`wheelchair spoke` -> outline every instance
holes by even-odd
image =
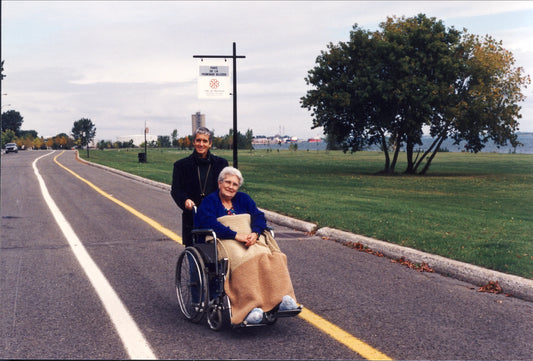
[[[179,306],[181,311],[186,318],[194,322],[198,322],[203,318],[205,309],[204,305],[207,297],[207,286],[205,274],[205,267],[202,258],[196,249],[189,247],[180,255],[177,263],[176,272],[176,290]]]

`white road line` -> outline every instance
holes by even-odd
[[[63,215],[50,195],[45,183],[40,174],[36,165],[38,160],[53,153],[52,152],[35,159],[32,165],[40,185],[43,196],[55,219],[67,240],[73,252],[97,293],[114,325],[130,358],[135,359],[156,359],[156,358],[150,346],[135,322],[122,302],[101,271],[92,259],[68,222]]]

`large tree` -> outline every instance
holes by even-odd
[[[82,146],[88,146],[90,142],[94,139],[96,133],[96,129],[94,125],[91,120],[86,118],[83,118],[75,122],[71,131],[73,137],[76,142],[77,143]]]
[[[530,83],[521,68],[513,68],[514,60],[511,54],[489,37],[482,39],[444,26],[442,22],[421,14],[411,18],[389,18],[380,25],[382,31],[369,32],[354,26],[348,42],[341,42],[337,45],[329,44],[328,51],[323,51],[316,61],[317,65],[307,73],[306,83],[313,86],[301,100],[302,106],[312,111],[313,127],[323,127],[326,134],[341,144],[345,150],[357,151],[370,144],[380,144],[385,156],[385,172],[394,172],[400,150],[405,146],[407,161],[406,173],[425,173],[443,141],[450,136],[457,142],[466,141],[466,149],[476,152],[483,148],[485,142],[491,139],[503,146],[507,140],[515,143],[519,108],[516,103],[522,100],[521,87]],[[421,145],[424,128],[429,129],[436,142],[424,153],[415,156],[416,145]]]
[[[400,148],[405,144],[407,166],[405,173],[415,173],[414,151],[416,146],[422,144],[423,127],[430,124],[447,100],[447,96],[453,86],[460,65],[455,58],[456,50],[460,43],[460,33],[452,28],[446,29],[442,22],[424,15],[419,15],[412,18],[388,18],[386,22],[381,23],[383,47],[386,51],[379,58],[383,65],[382,79],[387,85],[387,91],[393,94],[392,101],[396,109],[395,119],[392,125],[387,128],[393,142],[395,152],[393,162],[393,170],[397,159]]]
[[[383,83],[380,78],[381,70],[381,65],[372,59],[377,57],[379,50],[379,35],[359,28],[356,24],[350,34],[350,41],[346,43],[342,42],[337,45],[330,43],[327,51],[322,51],[320,56],[316,60],[317,66],[308,72],[307,83],[316,87],[308,91],[306,96],[302,98],[302,105],[312,111],[313,121],[313,127],[323,127],[329,139],[336,143],[345,150],[358,151],[368,145],[381,143],[385,139],[385,135],[379,123],[379,119],[389,121],[394,113],[389,106],[387,99],[381,96]]]
[[[518,120],[522,117],[518,103],[526,99],[521,88],[526,88],[530,83],[530,77],[524,73],[523,67],[514,67],[515,61],[511,52],[504,49],[501,43],[487,35],[482,37],[465,33],[462,38],[461,47],[458,51],[458,56],[461,61],[458,75],[444,102],[443,107],[432,120],[430,127],[430,133],[433,138],[432,144],[419,159],[414,168],[421,174],[425,174],[444,140],[449,138],[453,139],[455,144],[464,143],[465,150],[475,152],[482,150],[486,142],[491,140],[498,146],[503,146],[509,143],[514,147],[520,145],[517,140]],[[423,165],[425,157],[429,158]]]
[[[18,137],[20,134],[20,129],[23,122],[23,118],[19,112],[14,110],[9,110],[3,113],[2,114],[2,132],[6,131],[7,130],[12,130]]]

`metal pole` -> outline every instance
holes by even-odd
[[[233,42],[233,167],[238,168],[238,148],[237,113],[237,79],[236,62],[237,64],[236,57],[236,44],[237,43]]]

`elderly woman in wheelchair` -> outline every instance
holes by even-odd
[[[259,210],[250,196],[238,190],[243,181],[242,173],[234,167],[226,167],[221,172],[218,179],[219,190],[207,196],[203,201],[195,216],[194,245],[187,248],[179,258],[176,273],[176,285],[181,312],[190,320],[198,322],[202,317],[203,312],[207,314],[209,326],[213,329],[220,329],[226,322],[234,326],[245,326],[271,324],[278,318],[297,315],[302,309],[296,302],[294,292],[287,265],[287,258],[280,250],[273,236],[273,232],[267,226],[264,213]]]

